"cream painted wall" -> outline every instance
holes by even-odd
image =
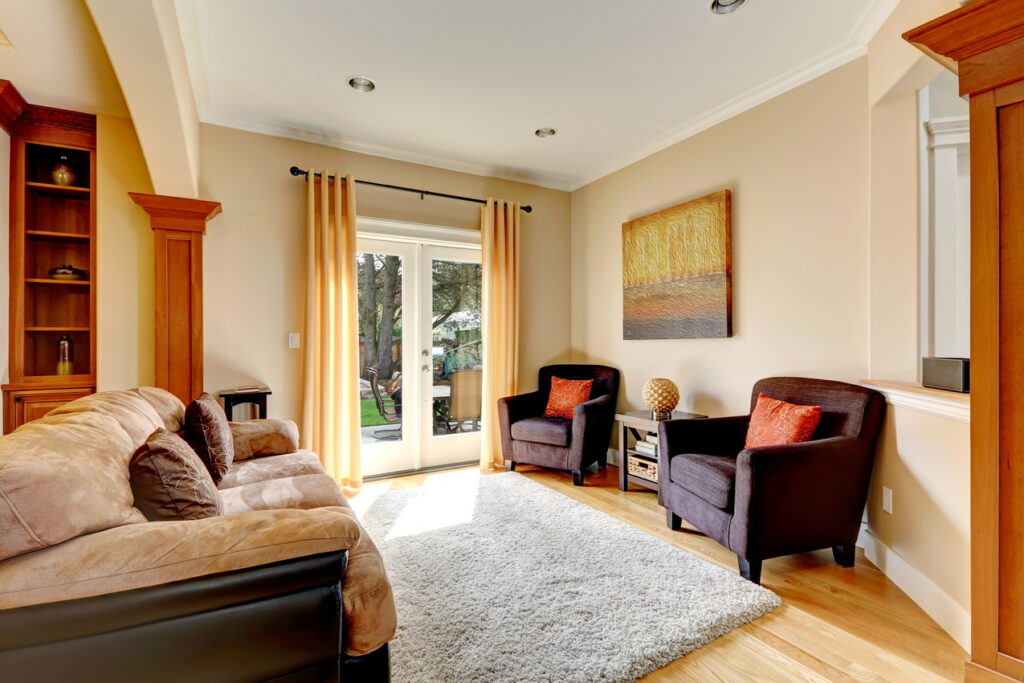
[[[118,389],[154,384],[154,245],[148,217],[128,196],[128,192],[153,192],[148,172],[131,120],[120,117],[101,115],[97,118],[98,170],[98,327],[98,390]]]
[[[302,180],[288,175],[290,165],[328,167],[366,179],[474,197],[492,196],[533,204],[534,212],[523,216],[521,316],[521,387],[533,388],[538,366],[570,359],[570,246],[569,193],[343,151],[318,145],[204,124],[201,128],[201,197],[220,200],[225,212],[210,222],[204,244],[205,338],[205,385],[209,392],[245,383],[263,382],[272,387],[271,416],[297,419],[299,412],[301,350],[287,350],[287,332],[302,331],[305,245],[305,187]],[[359,215],[474,229],[480,224],[478,205],[361,186],[357,189]]]
[[[868,557],[918,603],[967,651],[970,646],[970,457],[970,430],[967,422],[900,405],[889,405],[867,505],[868,535],[861,538]],[[885,485],[893,490],[893,514],[882,510],[882,489]]]
[[[609,363],[623,369],[620,410],[640,407],[639,392],[647,378],[661,376],[673,379],[683,391],[682,408],[717,415],[747,412],[751,385],[764,376],[794,374],[856,381],[866,375],[868,364],[868,223],[866,65],[862,58],[572,193],[573,308],[573,359]],[[730,339],[624,341],[622,337],[621,224],[627,220],[724,188],[733,191],[733,235],[734,337]]]

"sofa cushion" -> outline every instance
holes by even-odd
[[[223,513],[227,515],[256,510],[291,508],[311,508],[344,505],[344,499],[335,480],[326,474],[310,474],[280,479],[274,479],[230,488],[220,491],[223,507]]]
[[[161,428],[156,431],[135,453],[129,465],[130,482],[134,498],[134,505],[141,510],[150,521],[200,519],[219,515],[221,511],[220,497],[210,475],[200,458],[182,438]]]
[[[513,439],[564,447],[570,445],[573,421],[560,418],[537,417],[517,421],[513,423],[510,430]]]
[[[228,472],[218,485],[219,490],[270,480],[312,474],[324,474],[323,467],[315,453],[306,450],[298,452],[254,458],[240,462],[234,462]]]
[[[233,440],[228,420],[223,409],[210,394],[204,392],[189,404],[185,411],[184,438],[196,452],[207,467],[215,483],[219,483],[227,473],[233,461]]]
[[[76,399],[52,410],[48,415],[54,416],[87,413],[108,415],[114,419],[132,439],[131,452],[142,445],[155,430],[163,426],[163,422],[152,405],[137,393],[128,390],[100,392]]]
[[[72,414],[50,415],[26,424],[0,439],[0,560],[61,543],[81,535],[145,521],[143,514],[133,507],[133,499],[128,477],[128,461],[137,445],[114,417],[94,412]]]
[[[228,422],[232,435],[234,455],[233,460],[235,462],[253,457],[294,453],[299,449],[299,435],[297,426],[292,420],[269,419],[258,419],[239,422]]]
[[[138,394],[152,406],[163,422],[163,428],[172,433],[179,433],[183,431],[184,425],[185,405],[174,395],[164,389],[153,387],[140,387],[129,390]]]
[[[736,459],[732,457],[700,454],[682,454],[673,457],[670,466],[670,476],[672,481],[693,493],[715,507],[725,511],[731,511],[734,501],[736,466]]]

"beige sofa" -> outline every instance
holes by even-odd
[[[224,515],[193,521],[149,522],[133,505],[127,465],[134,452],[158,427],[180,433],[184,416],[183,403],[165,390],[146,388],[105,392],[78,399],[0,439],[0,670],[15,672],[61,657],[76,659],[64,673],[82,674],[82,666],[106,666],[90,649],[66,644],[107,637],[125,657],[116,670],[119,677],[137,667],[150,680],[160,680],[152,663],[165,653],[170,673],[214,680],[269,678],[307,670],[315,673],[300,680],[344,680],[345,663],[387,659],[386,645],[395,632],[396,618],[392,594],[379,553],[331,477],[325,474],[315,454],[298,449],[298,431],[292,422],[266,419],[232,424],[236,461],[219,486]],[[205,648],[227,631],[222,648],[231,651],[201,665],[181,668],[182,648],[190,648],[188,623],[196,634],[206,633]],[[120,602],[144,599],[151,621],[138,607],[123,609]],[[295,634],[305,629],[316,645],[294,644]],[[282,629],[281,619],[287,619],[288,633],[266,634],[267,629]],[[243,635],[258,641],[255,648],[238,641]],[[189,600],[193,610],[169,615],[162,612],[184,609]],[[230,667],[230,675],[217,675],[218,667]],[[44,632],[29,636],[33,623]],[[185,638],[170,647],[166,638]],[[45,680],[37,667],[32,680]],[[131,653],[142,649],[150,661]],[[110,622],[107,631],[95,624]]]

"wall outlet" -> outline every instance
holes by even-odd
[[[891,488],[883,486],[882,489],[882,507],[883,511],[893,515],[893,491]]]
[[[300,348],[300,336],[298,332],[293,332],[288,334],[288,349],[296,349]]]

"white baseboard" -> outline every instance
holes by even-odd
[[[621,466],[618,449],[613,449],[609,448],[607,458],[608,458],[607,462],[612,465]]]
[[[857,542],[864,550],[865,556],[897,586],[902,590],[963,648],[969,653],[971,637],[971,618],[969,613],[925,575],[913,566],[898,553],[874,536],[866,525],[862,525],[861,532]]]

